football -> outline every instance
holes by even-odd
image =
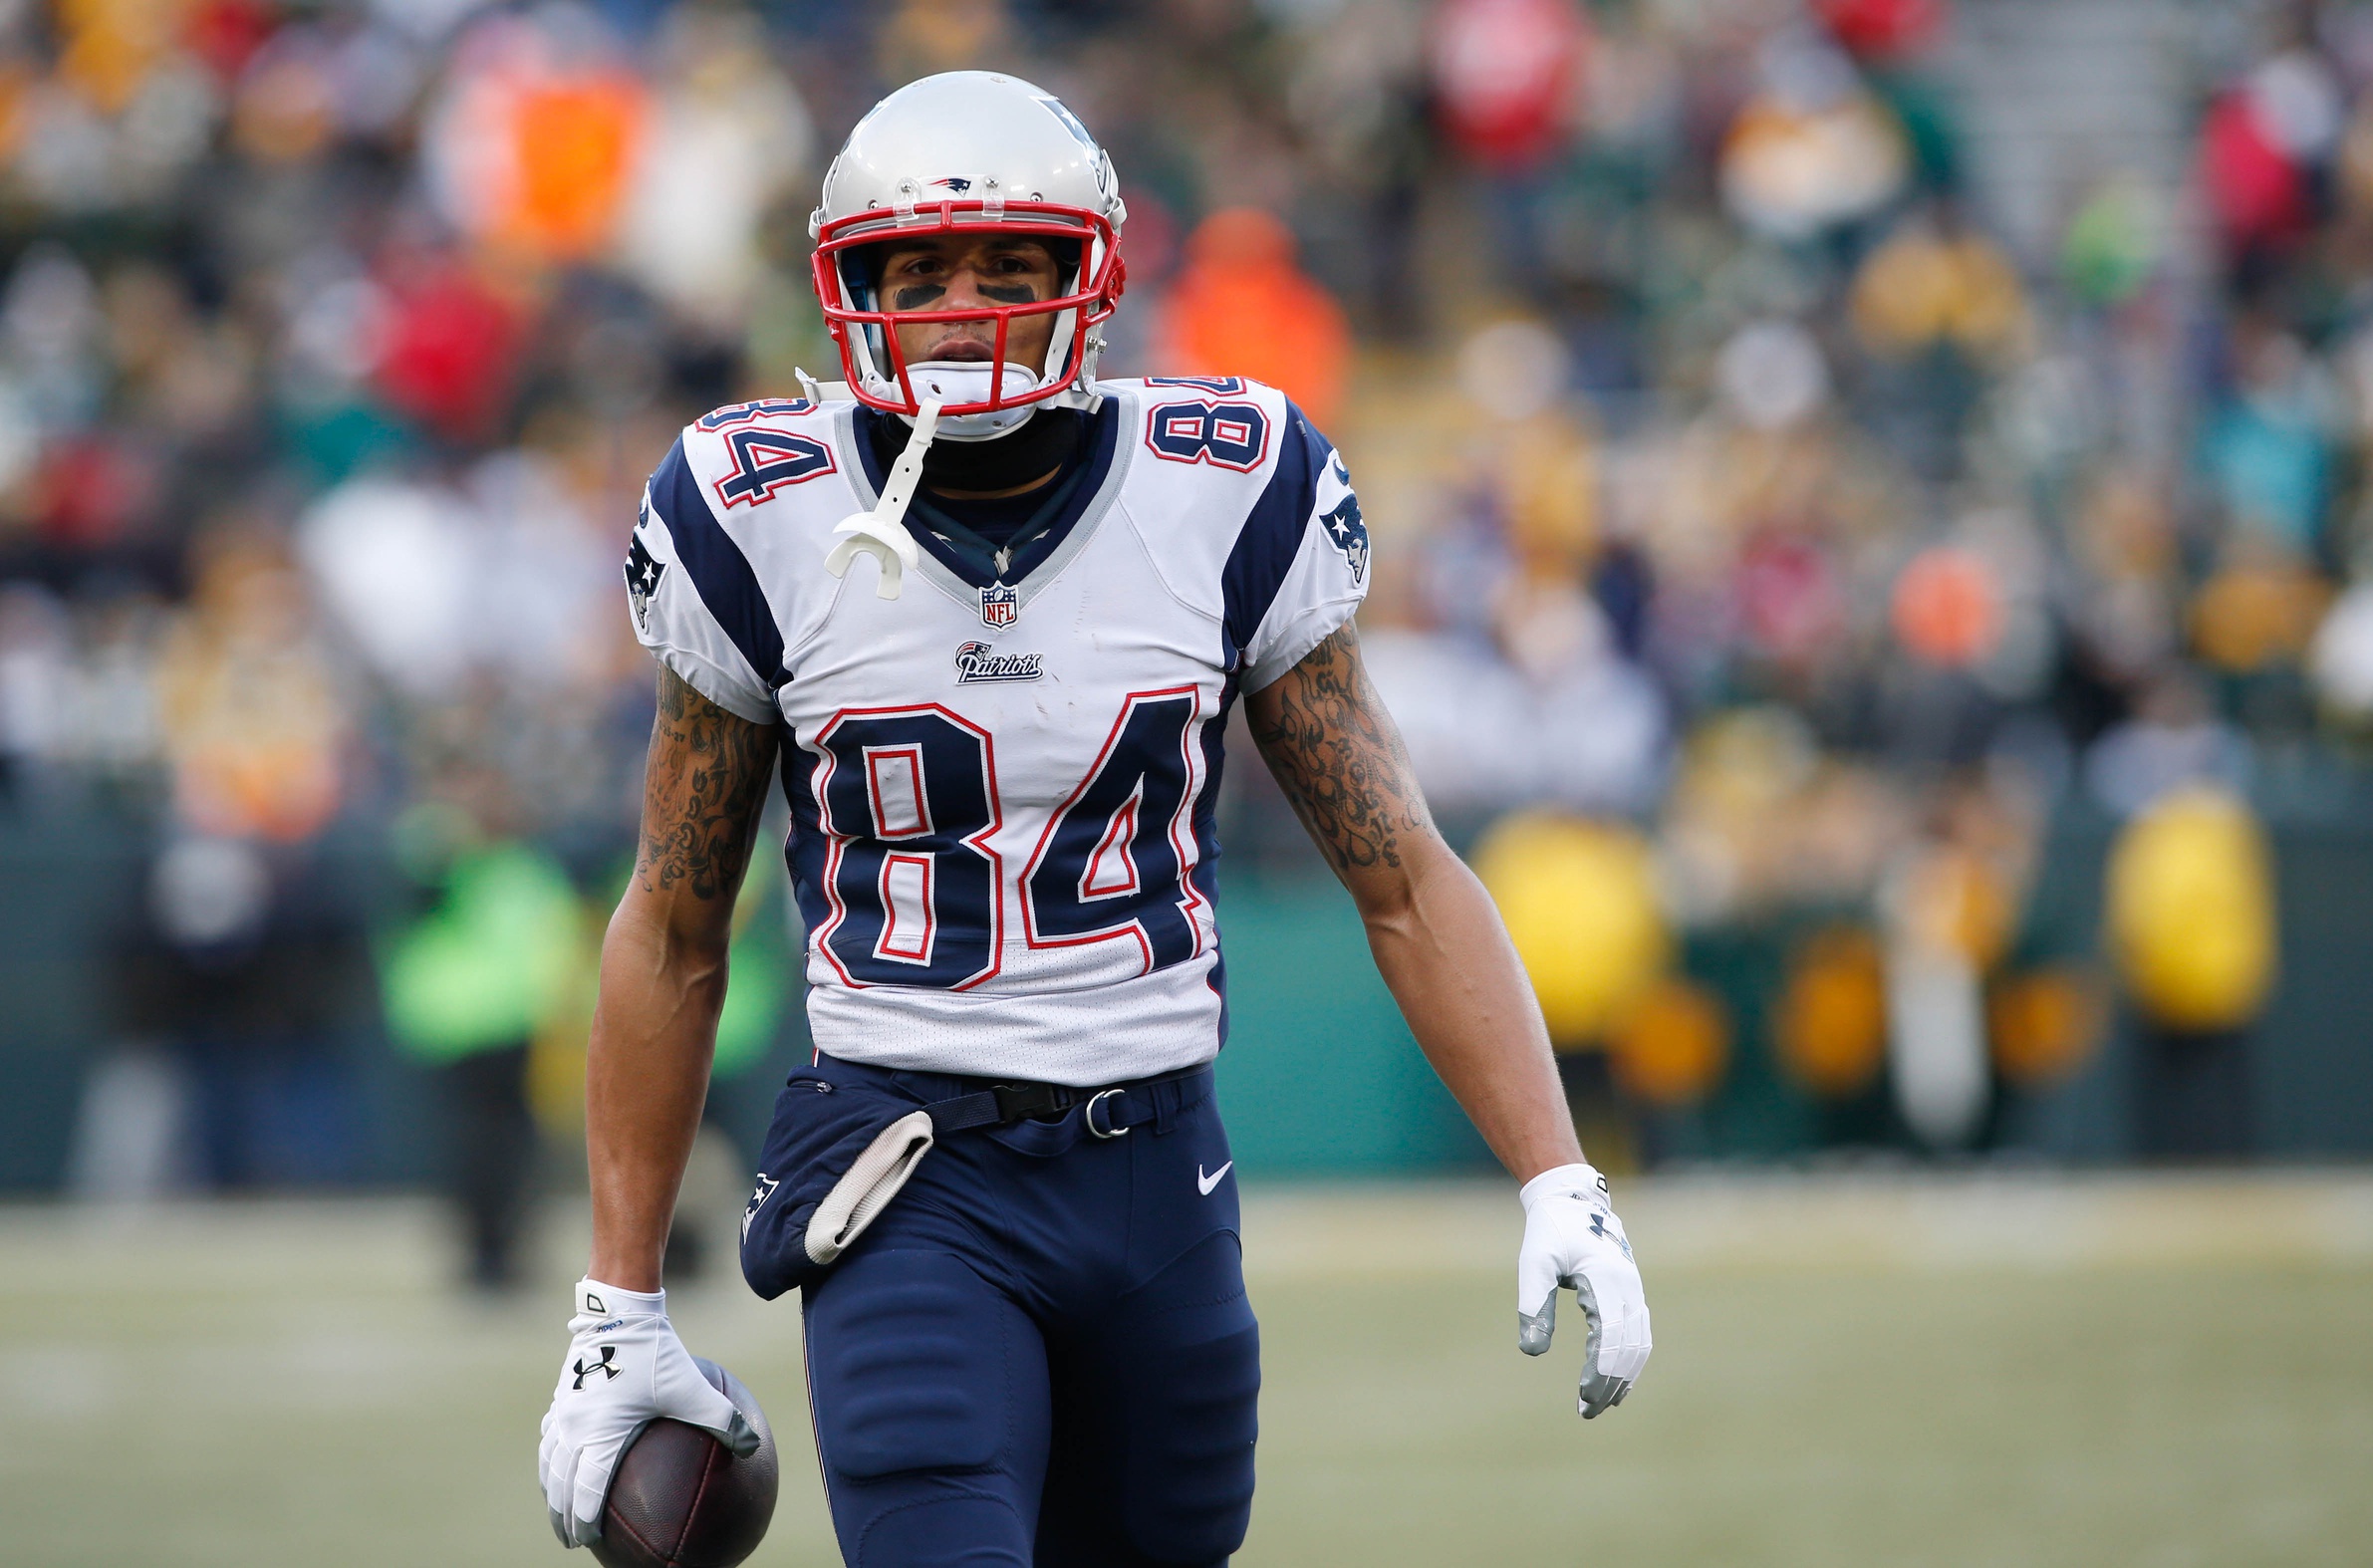
[[[603,1568],[735,1568],[755,1550],[769,1525],[777,1498],[779,1467],[775,1441],[759,1404],[744,1385],[713,1361],[693,1358],[706,1379],[729,1398],[760,1437],[759,1447],[740,1458],[708,1432],[674,1420],[655,1420],[636,1437],[622,1456],[605,1505],[602,1533],[590,1549]]]

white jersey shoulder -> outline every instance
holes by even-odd
[[[791,870],[807,925],[810,1023],[826,1052],[892,1066],[1095,1084],[1192,1064],[1216,1053],[1223,1022],[1212,819],[1226,709],[1240,692],[1267,685],[1351,617],[1368,585],[1368,539],[1343,460],[1280,392],[1235,378],[1156,378],[1101,383],[1082,461],[1038,533],[999,567],[909,521],[923,554],[898,599],[880,599],[870,557],[836,579],[823,568],[839,521],[874,504],[884,467],[853,403],[782,398],[734,405],[693,420],[651,478],[627,567],[637,634],[665,665],[730,712],[787,727]]]

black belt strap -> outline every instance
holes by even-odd
[[[1008,1126],[1027,1119],[1060,1115],[1077,1106],[1088,1106],[1087,1129],[1098,1138],[1113,1138],[1154,1117],[1151,1099],[1141,1100],[1137,1092],[1210,1073],[1207,1065],[1099,1088],[1076,1088],[1043,1083],[997,1084],[983,1090],[926,1105],[936,1137],[976,1128]]]

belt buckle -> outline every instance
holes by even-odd
[[[1113,1128],[1099,1125],[1098,1109],[1103,1102],[1126,1093],[1126,1089],[1112,1088],[1096,1093],[1087,1101],[1083,1111],[1083,1123],[1092,1135],[1101,1140],[1112,1140],[1126,1135],[1133,1129],[1126,1127]]]

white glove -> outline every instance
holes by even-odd
[[[542,1423],[538,1465],[553,1529],[565,1547],[587,1545],[599,1537],[610,1480],[627,1445],[648,1422],[664,1416],[711,1432],[740,1456],[755,1450],[760,1437],[729,1399],[707,1382],[665,1316],[665,1294],[624,1291],[589,1278],[575,1286],[577,1311],[570,1321],[571,1340],[551,1406]]]
[[[1621,1403],[1648,1361],[1653,1341],[1642,1281],[1622,1224],[1612,1210],[1605,1178],[1588,1164],[1559,1167],[1533,1177],[1519,1192],[1527,1222],[1518,1261],[1519,1346],[1527,1355],[1541,1355],[1550,1348],[1559,1285],[1572,1286],[1589,1325],[1579,1396],[1579,1412],[1588,1420]]]

